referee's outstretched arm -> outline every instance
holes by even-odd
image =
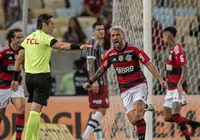
[[[87,44],[83,45],[82,45],[71,43],[59,42],[59,41],[55,43],[55,44],[51,47],[55,49],[70,50],[82,49],[86,49],[90,47],[92,46],[90,45],[85,45]]]

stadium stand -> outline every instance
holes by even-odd
[[[152,14],[155,18],[155,19],[161,23],[164,27],[171,25],[173,25],[174,21],[174,10],[171,8],[153,8],[153,10]],[[163,16],[160,16],[161,15]]]

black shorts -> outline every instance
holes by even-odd
[[[44,106],[47,106],[47,103],[50,95],[51,87],[51,77],[50,73],[46,73],[34,74],[26,73],[26,80],[25,78],[26,82],[27,90],[29,94],[29,97],[28,102],[34,102]]]

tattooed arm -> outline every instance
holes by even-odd
[[[94,83],[97,79],[98,81],[98,77],[99,79],[107,70],[107,68],[103,68],[102,65],[97,71],[91,78],[89,82],[85,83],[83,86],[83,88],[87,90],[91,90],[93,82]]]
[[[90,79],[91,82],[95,82],[97,80],[108,70],[102,67],[100,67],[97,71]]]

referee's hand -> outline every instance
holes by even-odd
[[[90,48],[93,46],[91,45],[81,45],[80,48],[81,49],[87,50],[85,49]]]
[[[15,92],[18,90],[19,83],[17,82],[19,81],[12,81],[11,86],[11,90]]]

